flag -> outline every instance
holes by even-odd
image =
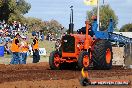
[[[97,5],[97,0],[84,0],[84,4],[87,5]]]

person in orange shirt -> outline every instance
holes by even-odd
[[[20,46],[21,54],[20,52],[21,59],[20,60],[20,64],[26,64],[27,57],[27,53],[29,49],[28,42],[27,44],[26,37],[24,36],[20,36],[22,37],[21,48]]]
[[[39,51],[39,47],[38,40],[36,35],[35,33],[32,45],[33,55],[33,63],[35,63],[39,62],[40,58]]]
[[[19,64],[20,58],[20,46],[21,46],[19,42],[19,41],[20,36],[18,32],[12,42],[11,48],[10,49],[12,53],[12,58],[10,64]]]

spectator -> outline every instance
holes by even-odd
[[[19,64],[20,58],[20,52],[19,47],[20,49],[20,44],[19,40],[20,36],[18,32],[13,40],[11,47],[12,54],[13,56],[12,55],[12,59],[10,63],[11,64]]]
[[[58,52],[61,46],[61,40],[59,39],[57,39],[55,44],[55,48]]]
[[[51,41],[55,40],[54,39],[54,34],[52,32],[51,37]]]
[[[35,63],[39,62],[40,58],[39,51],[39,47],[38,40],[36,35],[32,36],[34,37],[32,45],[33,57],[33,63]]]
[[[27,53],[29,49],[28,44],[26,40],[26,37],[24,36],[22,36],[21,49],[21,54],[20,52],[21,57],[20,64],[26,64],[27,54]]]
[[[44,41],[44,34],[41,35],[41,40]]]
[[[9,45],[8,47],[8,42],[6,42],[4,46],[5,50],[5,51],[7,54],[11,54],[11,51]]]
[[[48,40],[51,41],[51,33],[48,33]]]

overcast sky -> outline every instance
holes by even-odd
[[[86,18],[86,11],[90,10],[94,7],[84,5],[83,0],[27,0],[31,5],[32,6],[28,14],[24,15],[30,17],[34,17],[39,18],[45,21],[48,21],[54,19],[61,23],[64,27],[68,28],[69,20],[70,8],[69,8],[72,4],[74,7],[74,20],[75,28],[76,30],[80,28],[86,24],[84,23]],[[115,12],[118,17],[119,20],[118,27],[119,28],[123,25],[127,23],[132,23],[132,0],[105,0],[105,4],[109,4]],[[104,0],[100,0],[100,5],[104,3],[101,2]]]

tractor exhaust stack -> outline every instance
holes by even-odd
[[[71,32],[73,34],[74,25],[73,22],[73,6],[69,7],[71,8],[70,19],[69,29],[68,33],[70,34]]]

